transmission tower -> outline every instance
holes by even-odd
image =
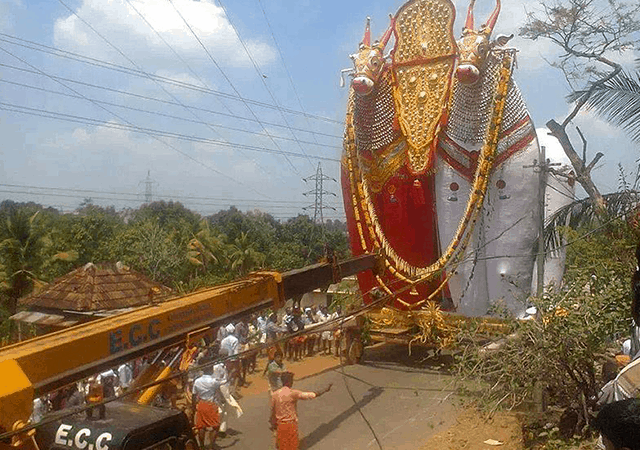
[[[153,200],[153,186],[159,184],[152,180],[152,179],[150,175],[150,170],[148,170],[148,172],[147,176],[145,180],[139,183],[140,184],[144,184],[145,186],[145,203],[151,203]]]
[[[337,196],[335,193],[324,190],[324,181],[332,181],[337,182],[334,178],[324,175],[321,167],[321,163],[319,163],[315,174],[304,179],[305,182],[315,181],[315,189],[304,193],[305,196],[314,195],[314,203],[303,208],[305,211],[313,209],[314,213],[313,220],[316,223],[324,224],[324,220],[323,211],[326,209],[330,209],[336,211],[336,208],[324,204],[323,201],[324,196],[329,195]]]

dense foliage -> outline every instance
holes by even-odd
[[[603,226],[574,230],[566,228],[563,232],[567,250],[567,269],[563,286],[539,299],[532,299],[540,314],[536,321],[513,322],[513,334],[503,340],[497,350],[488,350],[476,344],[467,344],[459,363],[460,373],[465,377],[479,377],[487,383],[480,391],[481,397],[492,410],[499,405],[512,407],[534,400],[536,393],[545,395],[549,403],[565,411],[565,417],[572,417],[565,429],[568,437],[585,429],[595,408],[598,392],[604,383],[600,369],[606,360],[607,349],[620,347],[615,339],[629,335],[631,327],[631,277],[635,269],[634,250],[638,239],[625,221],[615,220]]]
[[[205,218],[176,202],[154,202],[133,210],[117,211],[112,207],[105,208],[86,202],[71,215],[32,203],[27,204],[5,201],[0,204],[0,296],[3,315],[15,313],[18,299],[32,291],[35,286],[51,281],[88,262],[122,262],[133,269],[182,292],[240,277],[255,269],[265,268],[283,271],[314,263],[323,256],[327,245],[342,259],[348,256],[346,225],[338,221],[330,221],[322,227],[303,214],[281,223],[268,214],[256,211],[244,213],[233,207]]]

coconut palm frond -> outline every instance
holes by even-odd
[[[545,225],[544,237],[545,241],[545,248],[547,252],[554,252],[562,245],[562,241],[560,233],[561,227],[568,227],[575,229],[595,222],[598,217],[596,210],[590,198],[585,198],[566,205],[558,210],[546,220]],[[635,208],[640,201],[640,191],[624,191],[604,195],[608,217],[621,217]]]
[[[640,142],[640,72],[629,74],[622,72],[602,85],[597,85],[586,103],[587,107],[613,124],[622,127],[635,142]],[[569,96],[569,100],[575,101],[587,94],[587,89],[576,92]]]

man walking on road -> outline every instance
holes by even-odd
[[[221,381],[212,376],[213,369],[210,365],[203,370],[204,374],[199,377],[194,381],[193,388],[193,397],[196,407],[194,421],[198,436],[200,446],[204,448],[206,431],[211,432],[210,445],[214,444],[218,434],[220,423],[220,416],[218,406],[222,403],[220,389]]]
[[[286,372],[281,374],[281,379],[284,386],[271,394],[271,414],[270,421],[271,429],[277,429],[277,442],[279,450],[298,450],[299,446],[298,431],[297,401],[314,399],[322,395],[331,389],[332,384],[317,392],[305,392],[292,389],[293,381],[293,372]]]

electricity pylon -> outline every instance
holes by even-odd
[[[324,204],[323,201],[324,196],[329,195],[337,196],[336,194],[325,190],[324,187],[324,181],[332,181],[337,182],[334,178],[324,175],[321,167],[321,163],[319,163],[315,174],[304,179],[304,182],[315,181],[315,189],[304,193],[305,196],[314,195],[314,203],[303,208],[305,211],[313,209],[314,213],[313,220],[316,223],[324,224],[324,218],[323,211],[326,209],[331,209],[336,211],[336,208]]]

